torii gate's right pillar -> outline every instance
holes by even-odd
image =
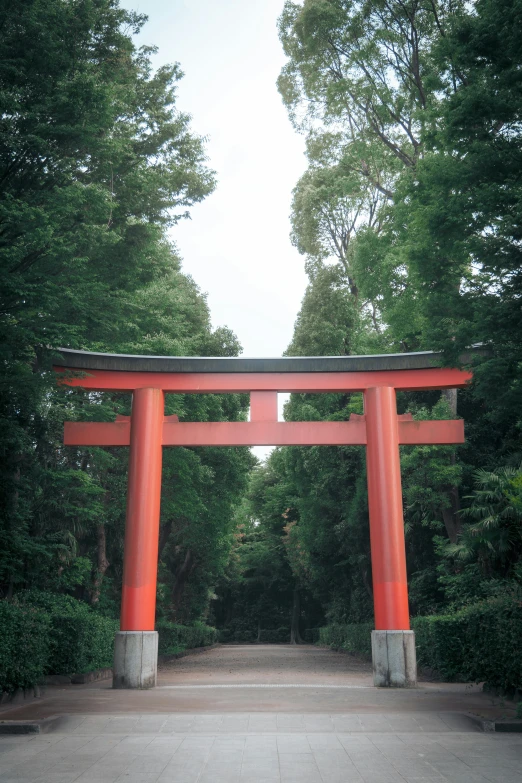
[[[395,388],[386,386],[368,388],[365,394],[365,406],[367,437],[367,468],[373,589],[375,617],[375,629],[372,633],[372,656],[375,686],[383,687],[416,687],[416,661],[414,632],[410,630],[400,463],[398,422]]]

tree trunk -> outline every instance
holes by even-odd
[[[172,529],[172,520],[169,520],[160,528],[158,550],[158,562],[160,561],[165,547],[167,543],[171,533]]]
[[[300,596],[299,589],[295,586],[293,593],[293,604],[291,620],[291,625],[290,644],[298,644],[302,643],[302,639],[300,635],[299,627],[300,615]]]
[[[259,643],[260,643],[261,639],[261,619],[259,616],[258,621],[258,629],[256,642]]]
[[[451,543],[456,543],[458,536],[461,531],[460,517],[459,513],[460,507],[460,501],[458,487],[454,486],[448,488],[448,499],[449,503],[447,507],[442,510],[442,515],[448,537]],[[452,457],[452,462],[456,461],[454,455]]]
[[[106,555],[106,529],[103,523],[97,526],[97,569],[91,593],[91,605],[98,603],[100,597],[103,580],[106,572],[110,564]]]
[[[186,583],[194,567],[194,562],[191,550],[187,550],[185,558],[183,563],[177,572],[175,581],[172,592],[172,603],[174,611],[177,612],[181,603]]]
[[[459,513],[460,505],[459,491],[457,486],[447,486],[447,492],[448,502],[446,507],[442,509],[442,516],[448,537],[451,543],[456,543],[459,534],[461,530],[460,517]],[[446,389],[442,391],[442,396],[448,403],[452,414],[456,417],[457,413],[457,388],[453,389]],[[451,462],[453,466],[456,460],[454,452],[451,456]]]
[[[365,567],[361,568],[361,572],[363,584],[371,600],[373,601],[373,592],[371,578],[368,573],[368,569]]]
[[[455,388],[451,389],[445,389],[441,391],[442,396],[447,402],[453,415],[456,416],[457,414],[457,394],[458,390]]]

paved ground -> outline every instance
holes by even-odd
[[[158,733],[159,723],[154,726],[152,716],[147,716],[139,732],[133,733],[118,719],[118,731],[110,732],[79,727],[73,732],[58,731],[51,734],[17,738],[0,737],[0,778],[3,783],[346,783],[509,783],[521,782],[522,736],[455,732],[335,732],[307,731],[271,733],[263,730],[251,735],[234,729],[217,734],[201,720],[198,731],[178,731],[175,717],[169,734]]]
[[[160,670],[160,687],[153,691],[111,691],[109,680],[84,686],[49,688],[44,698],[16,708],[0,709],[0,719],[9,720],[63,715],[49,734],[20,737],[0,736],[0,783],[208,783],[440,783],[522,783],[522,735],[483,734],[464,713],[491,715],[510,711],[475,688],[456,684],[426,683],[414,691],[375,689],[369,685],[369,666],[350,657],[311,647],[263,646],[222,647],[173,662]]]

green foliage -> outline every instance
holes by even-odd
[[[271,629],[261,629],[259,636],[259,643],[268,643],[272,644],[277,643],[290,643],[290,626],[287,625],[282,627]]]
[[[218,635],[216,629],[201,622],[196,622],[190,626],[183,625],[166,621],[157,621],[156,628],[159,634],[159,654],[167,654],[177,652],[181,650],[212,645],[218,641]]]
[[[452,614],[414,617],[411,628],[415,631],[418,666],[431,668],[446,681],[485,682],[489,685],[511,692],[522,687],[522,664],[520,654],[520,645],[522,637],[522,603],[517,595],[505,595],[472,605]],[[371,658],[371,633],[374,623],[345,624],[331,624],[319,629],[319,643]]]
[[[319,629],[319,643],[333,648],[342,650],[371,659],[371,632],[373,629],[373,623],[363,623],[355,624],[334,624],[328,625]]]
[[[474,473],[475,489],[472,495],[467,498],[471,503],[462,513],[463,518],[470,521],[464,524],[458,542],[445,547],[444,554],[461,562],[478,562],[486,576],[490,576],[494,574],[512,576],[514,566],[519,562],[522,540],[522,468],[503,467],[493,471],[479,470]]]
[[[504,595],[465,608],[451,615],[446,615],[415,618],[412,626],[416,634],[418,664],[434,669],[446,680],[485,681],[490,685],[509,691],[520,688],[522,684],[522,669],[520,653],[520,645],[522,637],[522,603],[518,596]]]
[[[1,600],[0,605],[0,692],[12,692],[19,688],[26,689],[33,687],[41,681],[46,671],[49,654],[50,617],[34,606],[20,605]]]
[[[212,329],[206,297],[183,270],[169,230],[215,187],[214,173],[207,166],[203,139],[191,130],[190,117],[178,108],[177,85],[183,75],[179,65],[152,68],[153,48],[136,48],[133,39],[147,19],[121,8],[117,0],[25,0],[20,5],[3,7],[0,31],[0,93],[4,109],[0,122],[0,282],[1,296],[0,335],[2,370],[0,393],[0,596],[12,597],[27,588],[71,595],[95,607],[100,616],[117,617],[120,603],[128,449],[63,448],[63,421],[113,421],[118,414],[129,414],[130,394],[93,394],[57,386],[51,367],[54,348],[65,347],[125,353],[234,356],[242,349],[228,328]],[[225,569],[233,534],[233,511],[254,461],[248,449],[168,449],[164,454],[158,616],[188,623],[206,616],[215,581]],[[246,395],[167,395],[166,412],[190,421],[245,419],[248,405]],[[105,642],[85,660],[81,620],[63,616],[77,649],[65,653],[59,669],[90,666],[107,656]],[[99,615],[88,617],[93,629]],[[92,631],[102,640],[102,627]]]
[[[71,597],[47,592],[26,591],[18,594],[17,603],[22,607],[38,610],[50,618],[48,656],[45,668],[46,674],[64,674],[85,673],[100,668],[111,667],[113,663],[114,633],[119,629],[117,622],[96,613],[86,604]]]

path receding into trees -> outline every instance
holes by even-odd
[[[353,656],[309,645],[223,645],[201,654],[193,655],[159,665],[159,685],[175,684],[192,685],[237,685],[241,684],[262,685],[350,685],[372,685],[371,664]]]

